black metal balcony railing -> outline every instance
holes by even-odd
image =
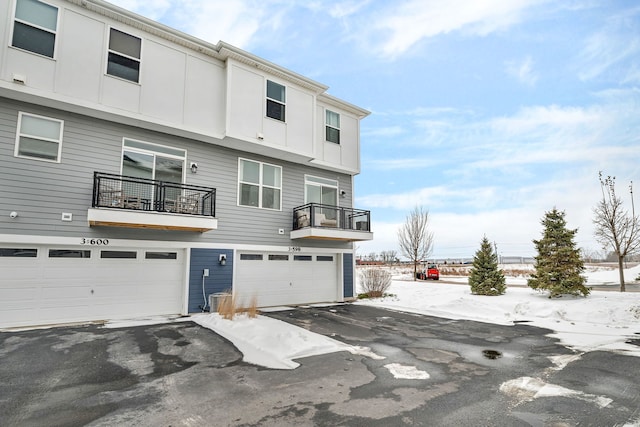
[[[118,175],[98,172],[94,172],[93,196],[92,207],[103,207],[158,212],[167,212],[215,217],[215,207],[216,190],[212,188],[180,184],[155,180]]]
[[[314,203],[310,203],[293,209],[293,230],[309,227],[338,228],[342,230],[365,231],[370,231],[370,211]]]

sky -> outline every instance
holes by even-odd
[[[328,86],[328,93],[372,112],[361,123],[361,172],[355,179],[355,208],[371,210],[373,241],[357,243],[358,256],[399,249],[397,231],[413,208],[420,206],[429,211],[430,229],[434,236],[433,258],[472,258],[484,235],[496,245],[500,256],[535,256],[533,240],[541,237],[543,215],[554,208],[566,212],[567,228],[578,229],[575,244],[590,253],[603,252],[593,236],[593,209],[602,197],[597,173],[616,177],[616,191],[630,209],[629,185],[640,181],[640,4],[634,0],[476,0],[344,0],[110,0],[117,5],[214,44],[221,40]]]

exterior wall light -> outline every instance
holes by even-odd
[[[226,254],[219,254],[219,264],[222,266],[226,265]]]
[[[197,173],[198,166],[197,163],[193,162],[191,162],[190,167],[192,173]]]

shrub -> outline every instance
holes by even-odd
[[[361,287],[364,293],[368,295],[368,297],[373,298],[382,297],[389,288],[391,284],[391,274],[387,271],[381,269],[369,268],[360,272],[360,277]]]

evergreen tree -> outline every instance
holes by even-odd
[[[535,258],[535,271],[527,282],[530,288],[540,290],[546,290],[550,292],[549,298],[558,297],[565,294],[587,296],[591,290],[585,286],[586,278],[580,274],[584,271],[584,264],[574,240],[577,229],[572,230],[566,229],[565,213],[555,209],[545,213],[545,217],[541,222],[544,228],[543,235],[540,240],[533,240],[537,250],[538,254]]]
[[[484,236],[480,248],[475,254],[473,264],[468,281],[471,288],[472,293],[478,295],[502,295],[506,292],[505,278],[502,271],[498,267],[498,257],[486,236]]]

